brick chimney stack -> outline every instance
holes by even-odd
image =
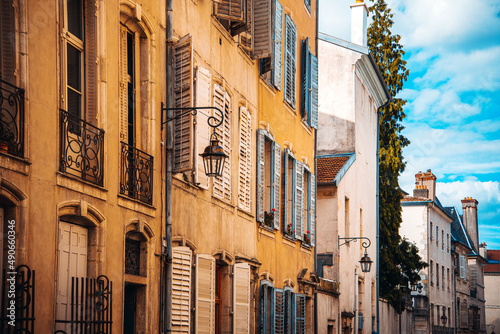
[[[351,5],[351,42],[355,44],[367,47],[367,27],[368,9],[365,3],[361,0],[356,0],[356,3]]]
[[[428,199],[429,197],[429,191],[425,185],[416,185],[416,186],[413,192],[413,197],[418,198],[424,198]]]
[[[424,197],[435,202],[436,190],[436,176],[432,173],[430,169],[428,169],[427,172],[423,173],[420,170],[415,176],[416,189],[414,191],[414,196],[417,197],[423,197],[425,193],[422,189],[427,189],[427,196]],[[418,194],[422,196],[416,196],[415,191],[417,191],[417,195]]]
[[[478,218],[477,209],[478,201],[471,197],[467,197],[462,200],[463,216],[463,223],[476,251],[479,251],[478,230]]]

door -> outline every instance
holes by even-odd
[[[136,334],[136,316],[137,294],[137,286],[132,284],[128,284],[126,283],[125,287],[124,310],[124,327],[123,334]]]
[[[59,224],[58,262],[57,285],[57,293],[56,320],[70,320],[71,316],[70,312],[72,277],[87,277],[88,236],[88,229],[81,226],[60,221]],[[57,329],[64,329],[69,330],[64,324],[57,324]]]

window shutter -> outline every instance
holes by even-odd
[[[191,289],[191,278],[192,256],[191,250],[187,247],[173,247],[172,252],[173,259],[172,266],[173,273],[172,280],[172,329],[174,333],[190,333],[190,322],[191,306],[190,308],[191,297],[190,293]]]
[[[0,4],[1,13],[0,40],[0,78],[9,83],[14,85],[16,84],[14,75],[16,66],[15,49],[15,37],[14,6],[12,1],[1,1]]]
[[[250,332],[250,267],[248,263],[236,263],[234,266],[234,272],[233,287],[234,285],[233,293],[234,299],[233,303],[234,307],[233,313],[234,311],[233,332],[236,333],[246,334]]]
[[[96,2],[90,1],[85,3],[86,10],[85,21],[85,54],[86,76],[86,85],[85,89],[86,101],[86,120],[93,125],[97,125],[97,116],[98,112],[97,107],[98,106],[97,99],[97,32]]]
[[[285,90],[284,88],[285,101],[289,103],[294,109],[296,101],[295,97],[296,69],[296,28],[292,20],[289,15],[285,15],[285,82]]]
[[[192,89],[193,81],[193,63],[192,59],[193,55],[192,42],[191,35],[188,34],[179,40],[174,47],[174,58],[173,62],[174,70],[174,107],[193,107]],[[174,152],[173,156],[174,164],[173,172],[175,173],[192,170],[193,166],[193,116],[189,113],[175,120],[174,121]],[[182,114],[185,110],[174,111],[174,116]]]
[[[259,129],[257,132],[257,200],[256,198],[257,206],[257,221],[263,223],[264,221],[264,210],[265,178],[265,170],[264,166],[265,162],[265,139],[264,130]]]
[[[285,233],[287,228],[288,220],[289,222],[288,213],[288,195],[289,187],[292,186],[288,184],[288,169],[289,151],[288,149],[284,149],[283,157],[284,161],[283,163],[284,167],[284,171],[283,176],[284,176],[283,187],[284,185],[283,198],[282,196],[283,202],[282,206],[283,208],[283,232]]]
[[[311,246],[315,247],[315,238],[316,216],[316,182],[315,175],[311,173],[310,176],[310,190],[311,188],[310,195],[310,204],[309,208],[310,208],[309,212],[310,216],[309,220],[310,224],[309,229],[311,233]]]
[[[296,239],[303,240],[303,236],[304,232],[303,230],[304,220],[303,214],[304,208],[304,190],[303,188],[304,184],[303,180],[304,170],[304,163],[297,161],[296,172],[296,179],[295,184],[296,182],[295,203],[295,232]]]
[[[273,57],[272,61],[273,61],[274,82],[274,86],[279,90],[281,90],[281,79],[282,57],[282,46],[283,24],[283,8],[279,1],[275,0],[274,27],[274,32]]]
[[[224,151],[228,156],[225,161],[224,168],[222,176],[213,178],[214,186],[213,191],[215,196],[223,200],[230,201],[231,199],[231,136],[230,138],[231,131],[230,124],[231,126],[230,111],[231,106],[229,96],[220,85],[214,84],[214,106],[224,112],[224,120],[223,124],[215,129],[215,132],[219,138],[220,144],[223,147]],[[219,111],[214,110],[214,114],[219,121],[222,116]]]
[[[195,303],[196,301],[195,310],[196,310],[195,325],[196,333],[206,333],[210,334],[215,333],[214,319],[215,317],[215,259],[209,255],[203,254],[197,254],[196,259],[196,296]]]
[[[281,209],[280,207],[281,191],[281,148],[278,143],[274,142],[274,177],[273,192],[274,200],[273,206],[275,210],[274,223],[274,229],[280,230],[280,215]]]
[[[274,288],[274,299],[273,297],[274,303],[274,329],[273,333],[284,333],[284,293],[282,289]]]
[[[319,78],[318,73],[318,58],[311,54],[310,58],[311,60],[311,124],[310,124],[313,128],[318,129],[318,87],[319,89],[318,82]]]
[[[252,59],[258,59],[270,57],[272,52],[272,5],[271,0],[255,0],[254,3],[252,31],[252,36],[254,47],[252,54]]]
[[[306,322],[306,299],[305,295],[301,294],[296,294],[296,333],[299,334],[305,334]]]
[[[239,159],[239,178],[238,199],[239,207],[244,210],[249,211],[251,210],[251,116],[246,107],[240,106],[240,136]]]
[[[247,21],[245,31],[238,35],[238,43],[246,52],[251,53],[253,49],[252,29],[253,23],[253,10],[252,8],[253,4],[252,0],[246,0],[247,2]]]
[[[460,264],[459,262],[460,268],[460,278],[465,278],[465,257],[461,255],[460,254],[459,260]]]
[[[289,287],[285,287],[284,290],[284,333],[294,333],[295,312],[293,307],[294,303],[293,301],[295,298],[295,294],[293,290]]]
[[[306,7],[310,12],[311,10],[311,0],[305,0],[304,3]]]
[[[267,281],[261,281],[260,290],[260,330],[261,328],[260,333],[263,333],[262,334],[266,333],[267,327],[268,313],[267,315],[268,308],[267,304],[268,300],[268,294],[270,289],[269,282]]]
[[[215,3],[215,14],[218,18],[232,21],[241,22],[245,22],[246,16],[246,0],[221,0],[217,3]]]
[[[128,143],[128,97],[127,70],[128,66],[127,53],[127,30],[125,26],[120,26],[120,66],[121,64],[120,71],[120,141]]]
[[[302,118],[307,118],[307,123],[311,126],[311,60],[309,48],[309,39],[307,38],[302,41],[302,74],[301,83],[302,87],[301,92],[302,99],[301,108],[301,114]]]
[[[194,157],[196,162],[195,177],[195,183],[197,183],[200,188],[208,189],[209,183],[209,178],[205,173],[203,162],[203,160],[199,154],[203,153],[205,148],[209,145],[210,133],[210,128],[208,124],[209,110],[200,110],[196,116],[196,150]],[[199,66],[196,72],[196,78],[195,105],[198,107],[205,107],[210,106],[211,75],[209,70]]]

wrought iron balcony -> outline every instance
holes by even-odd
[[[123,142],[121,142],[121,163],[120,186],[120,193],[129,197],[151,205],[152,204],[153,184],[153,157],[142,151]]]
[[[24,157],[24,90],[8,83],[0,79],[0,152],[7,153],[20,157]]]
[[[61,153],[59,171],[77,177],[103,187],[104,157],[104,131],[87,122],[86,122],[63,110],[60,110],[60,149]]]

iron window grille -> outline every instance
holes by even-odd
[[[140,248],[141,241],[134,240],[127,238],[125,245],[125,274],[140,275],[141,264],[140,257],[141,253]]]
[[[24,90],[6,82],[0,79],[0,152],[6,153],[23,158],[24,156]]]
[[[120,194],[125,195],[129,197],[140,201],[147,204],[152,205],[153,183],[153,156],[123,142],[121,142],[121,163],[120,186]]]

